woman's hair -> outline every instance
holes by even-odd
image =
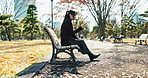
[[[75,11],[71,10],[69,11],[67,11],[65,15],[65,19],[70,19],[69,14],[73,14],[71,15],[76,16],[77,14]]]
[[[71,11],[67,11],[65,15],[65,17],[61,26],[65,25],[65,23],[69,20],[71,20],[69,14],[72,14],[74,16],[78,14],[74,11],[70,10]]]

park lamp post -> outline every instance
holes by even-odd
[[[53,0],[51,0],[51,20],[52,26],[51,24],[51,29],[53,29]]]

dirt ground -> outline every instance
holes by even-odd
[[[41,70],[39,72],[38,76],[34,78],[40,77],[43,78],[148,78],[148,45],[136,45],[133,43],[127,44],[129,43],[118,43],[106,42],[102,42],[95,40],[87,40],[85,41],[91,51],[96,54],[101,54],[101,56],[93,61],[89,61],[89,59],[87,55],[84,55],[79,52],[78,53],[76,49],[75,52],[74,52],[77,59],[77,63],[71,63],[63,62],[63,64],[56,65],[52,64],[48,64]],[[68,57],[68,55],[62,54],[58,56],[62,58]]]

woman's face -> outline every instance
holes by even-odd
[[[71,14],[69,14],[71,20],[75,20],[76,18],[77,17]]]

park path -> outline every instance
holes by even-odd
[[[87,55],[83,55],[80,53],[76,51],[77,52],[74,52],[78,62],[76,64],[72,63],[73,64],[63,63],[63,65],[57,65],[47,64],[43,69],[39,71],[38,77],[45,78],[148,78],[148,57],[147,59],[148,53],[148,45],[138,45],[123,43],[102,42],[101,42],[97,40],[85,40],[86,43],[91,51],[96,54],[101,54],[101,56],[93,61],[89,61],[89,59]],[[63,54],[62,54],[58,56],[61,57],[68,57],[67,55]],[[36,76],[35,78],[37,78]]]

